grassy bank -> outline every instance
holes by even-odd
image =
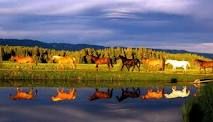
[[[184,122],[212,122],[213,120],[213,84],[208,84],[208,85],[202,88],[199,94],[199,96],[195,97],[193,97],[186,102],[182,109]]]
[[[0,74],[0,80],[43,80],[41,81],[48,80],[53,80],[74,81],[126,81],[153,82],[168,82],[172,79],[177,79],[177,81],[181,82],[185,82],[185,83],[194,81],[195,79],[204,78],[213,78],[213,74],[198,74],[199,70],[194,69],[190,69],[185,73],[183,73],[182,69],[178,69],[177,72],[173,72],[171,69],[167,69],[163,72],[157,71],[147,72],[142,66],[140,73],[139,71],[129,72],[125,70],[124,71],[120,71],[120,65],[116,64],[110,72],[105,64],[100,66],[100,71],[96,71],[95,65],[93,64],[78,64],[76,70],[67,69],[63,70],[57,69],[57,64],[38,64],[37,66],[33,65],[33,69],[30,68],[28,64],[5,63],[1,65]]]

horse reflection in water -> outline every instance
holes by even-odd
[[[147,93],[143,96],[139,97],[142,99],[159,99],[163,98],[164,94],[164,89],[158,89],[157,91],[153,91],[153,89],[148,89]]]
[[[185,85],[182,90],[177,90],[175,85],[174,87],[173,85],[172,90],[173,91],[169,94],[164,94],[165,98],[170,98],[168,99],[173,98],[184,97],[188,97],[190,94],[190,90],[187,90],[187,88]]]
[[[89,97],[90,102],[91,101],[101,99],[108,99],[112,98],[113,90],[114,89],[107,89],[107,91],[99,91],[99,89],[96,89],[94,93],[92,93],[94,94]]]
[[[29,89],[28,91],[24,91],[20,88],[17,88],[16,90],[16,94],[14,95],[10,94],[10,98],[13,100],[30,100],[34,99],[37,95],[38,90],[37,92],[37,90],[33,91],[33,88]]]
[[[76,99],[77,93],[76,89],[72,88],[74,89],[70,89],[66,91],[65,92],[63,88],[61,89],[57,89],[57,94],[56,95],[51,97],[52,101],[56,101],[54,102],[67,100],[72,100]]]
[[[121,102],[126,99],[129,98],[136,98],[140,97],[140,90],[141,89],[137,88],[138,89],[132,88],[131,92],[128,88],[124,89],[123,88],[121,89],[122,93],[120,97],[118,96],[116,96],[117,100],[120,102]]]

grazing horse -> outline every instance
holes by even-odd
[[[164,71],[165,69],[165,60],[163,59],[154,59],[142,58],[141,62],[146,66],[147,66],[148,71],[149,70],[152,69],[156,67],[158,68],[158,70]]]
[[[148,89],[147,93],[143,96],[140,97],[143,99],[159,99],[163,98],[164,94],[164,89],[158,89],[157,91],[153,91],[153,89]]]
[[[111,98],[113,93],[113,89],[108,89],[106,93],[106,91],[99,91],[97,88],[96,90],[93,94],[93,95],[90,96],[89,99],[91,101],[99,99],[110,99]]]
[[[109,70],[114,67],[113,66],[112,59],[110,58],[104,58],[106,57],[101,58],[91,55],[87,55],[94,63],[95,61],[96,67],[97,72],[98,70],[98,65],[101,64],[107,64],[107,65],[109,69]]]
[[[29,89],[28,91],[23,91],[22,89],[18,88],[16,90],[16,94],[14,95],[10,94],[9,97],[13,100],[31,100],[37,96],[37,92],[39,92],[37,90],[33,91],[33,89]]]
[[[181,67],[185,69],[183,70],[186,71],[187,70],[187,66],[190,67],[190,63],[187,61],[181,61],[168,59],[165,61],[165,64],[171,64],[173,67],[174,72],[175,71],[177,67]]]
[[[122,60],[122,64],[121,71],[122,71],[125,65],[128,70],[129,71],[131,67],[133,67],[132,71],[134,71],[136,65],[138,69],[140,72],[140,63],[139,59],[129,59],[123,56],[119,55],[118,58],[115,59],[121,59]]]
[[[122,87],[121,92],[122,90],[122,95],[119,97],[120,96],[116,96],[117,100],[120,102],[121,102],[126,99],[129,98],[136,98],[140,97],[140,90],[141,89],[137,88],[138,89],[132,88],[132,92],[131,90],[130,92],[128,88],[124,89]]]
[[[37,66],[37,61],[32,58],[33,57],[28,56],[24,57],[25,56],[11,56],[10,61],[11,61],[21,64],[29,64],[31,68],[32,69],[33,69],[33,65],[32,65],[34,62]]]
[[[200,66],[200,73],[202,69],[203,69],[206,74],[206,68],[212,68],[212,73],[213,71],[213,61],[205,61],[200,59],[196,59],[195,62],[197,62]]]
[[[56,101],[54,102],[68,100],[72,100],[76,99],[77,93],[76,89],[72,88],[74,89],[69,89],[68,91],[64,91],[64,89],[57,89],[57,94],[56,95],[51,97],[52,101]]]
[[[76,59],[73,57],[68,57],[56,56],[52,56],[51,61],[54,63],[58,63],[60,68],[61,66],[63,70],[65,67],[65,65],[71,65],[69,66],[73,69],[76,69]]]
[[[22,63],[36,63],[36,62],[32,57],[28,56],[24,57],[25,56],[11,56],[10,60],[21,64]]]

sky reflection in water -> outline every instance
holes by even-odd
[[[187,98],[165,99],[165,98],[158,100],[143,100],[139,98],[128,98],[119,103],[115,96],[121,96],[121,89],[114,89],[113,94],[111,99],[106,99],[91,101],[90,102],[88,98],[94,93],[95,89],[93,88],[77,88],[77,97],[74,101],[69,101],[55,102],[51,101],[51,96],[55,95],[56,91],[56,88],[38,88],[38,96],[35,100],[29,101],[25,100],[15,101],[9,99],[9,94],[12,93],[14,94],[16,92],[16,88],[0,88],[0,121],[9,122],[14,121],[18,122],[27,121],[35,122],[40,121],[65,121],[82,122],[107,121],[116,122],[120,121],[127,122],[129,121],[134,122],[144,121],[149,122],[178,122],[182,121],[181,108],[182,105]],[[145,94],[148,88],[140,88],[141,92],[141,96]],[[165,87],[165,93],[171,93],[171,87]],[[194,94],[196,90],[194,87],[189,87],[191,93],[190,95]],[[108,90],[103,88],[99,90],[107,91]],[[183,87],[178,87],[176,88],[180,89]]]

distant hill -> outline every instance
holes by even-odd
[[[177,53],[189,53],[196,54],[209,58],[213,59],[213,54],[209,53],[201,53],[195,52],[191,52],[184,50],[178,50],[164,49],[154,49],[152,50],[160,51],[164,51],[170,53],[176,54]]]
[[[81,44],[76,44],[60,43],[47,43],[35,40],[23,39],[24,40],[14,39],[0,39],[0,45],[17,46],[27,46],[32,47],[36,46],[44,48],[49,48],[59,50],[79,50],[85,48],[87,48],[102,49],[106,47],[102,46],[95,45]]]
[[[76,44],[60,43],[47,43],[35,40],[23,39],[0,39],[0,45],[17,46],[27,46],[32,47],[36,46],[44,48],[49,48],[59,50],[71,50],[75,51],[76,50],[80,50],[86,48],[103,49],[108,47],[95,45],[83,44]],[[196,54],[209,58],[213,59],[213,54],[207,53],[203,53],[191,52],[183,50],[177,50],[161,49],[154,49],[152,50],[160,51],[164,51],[166,52],[175,54],[176,53],[191,53]]]

